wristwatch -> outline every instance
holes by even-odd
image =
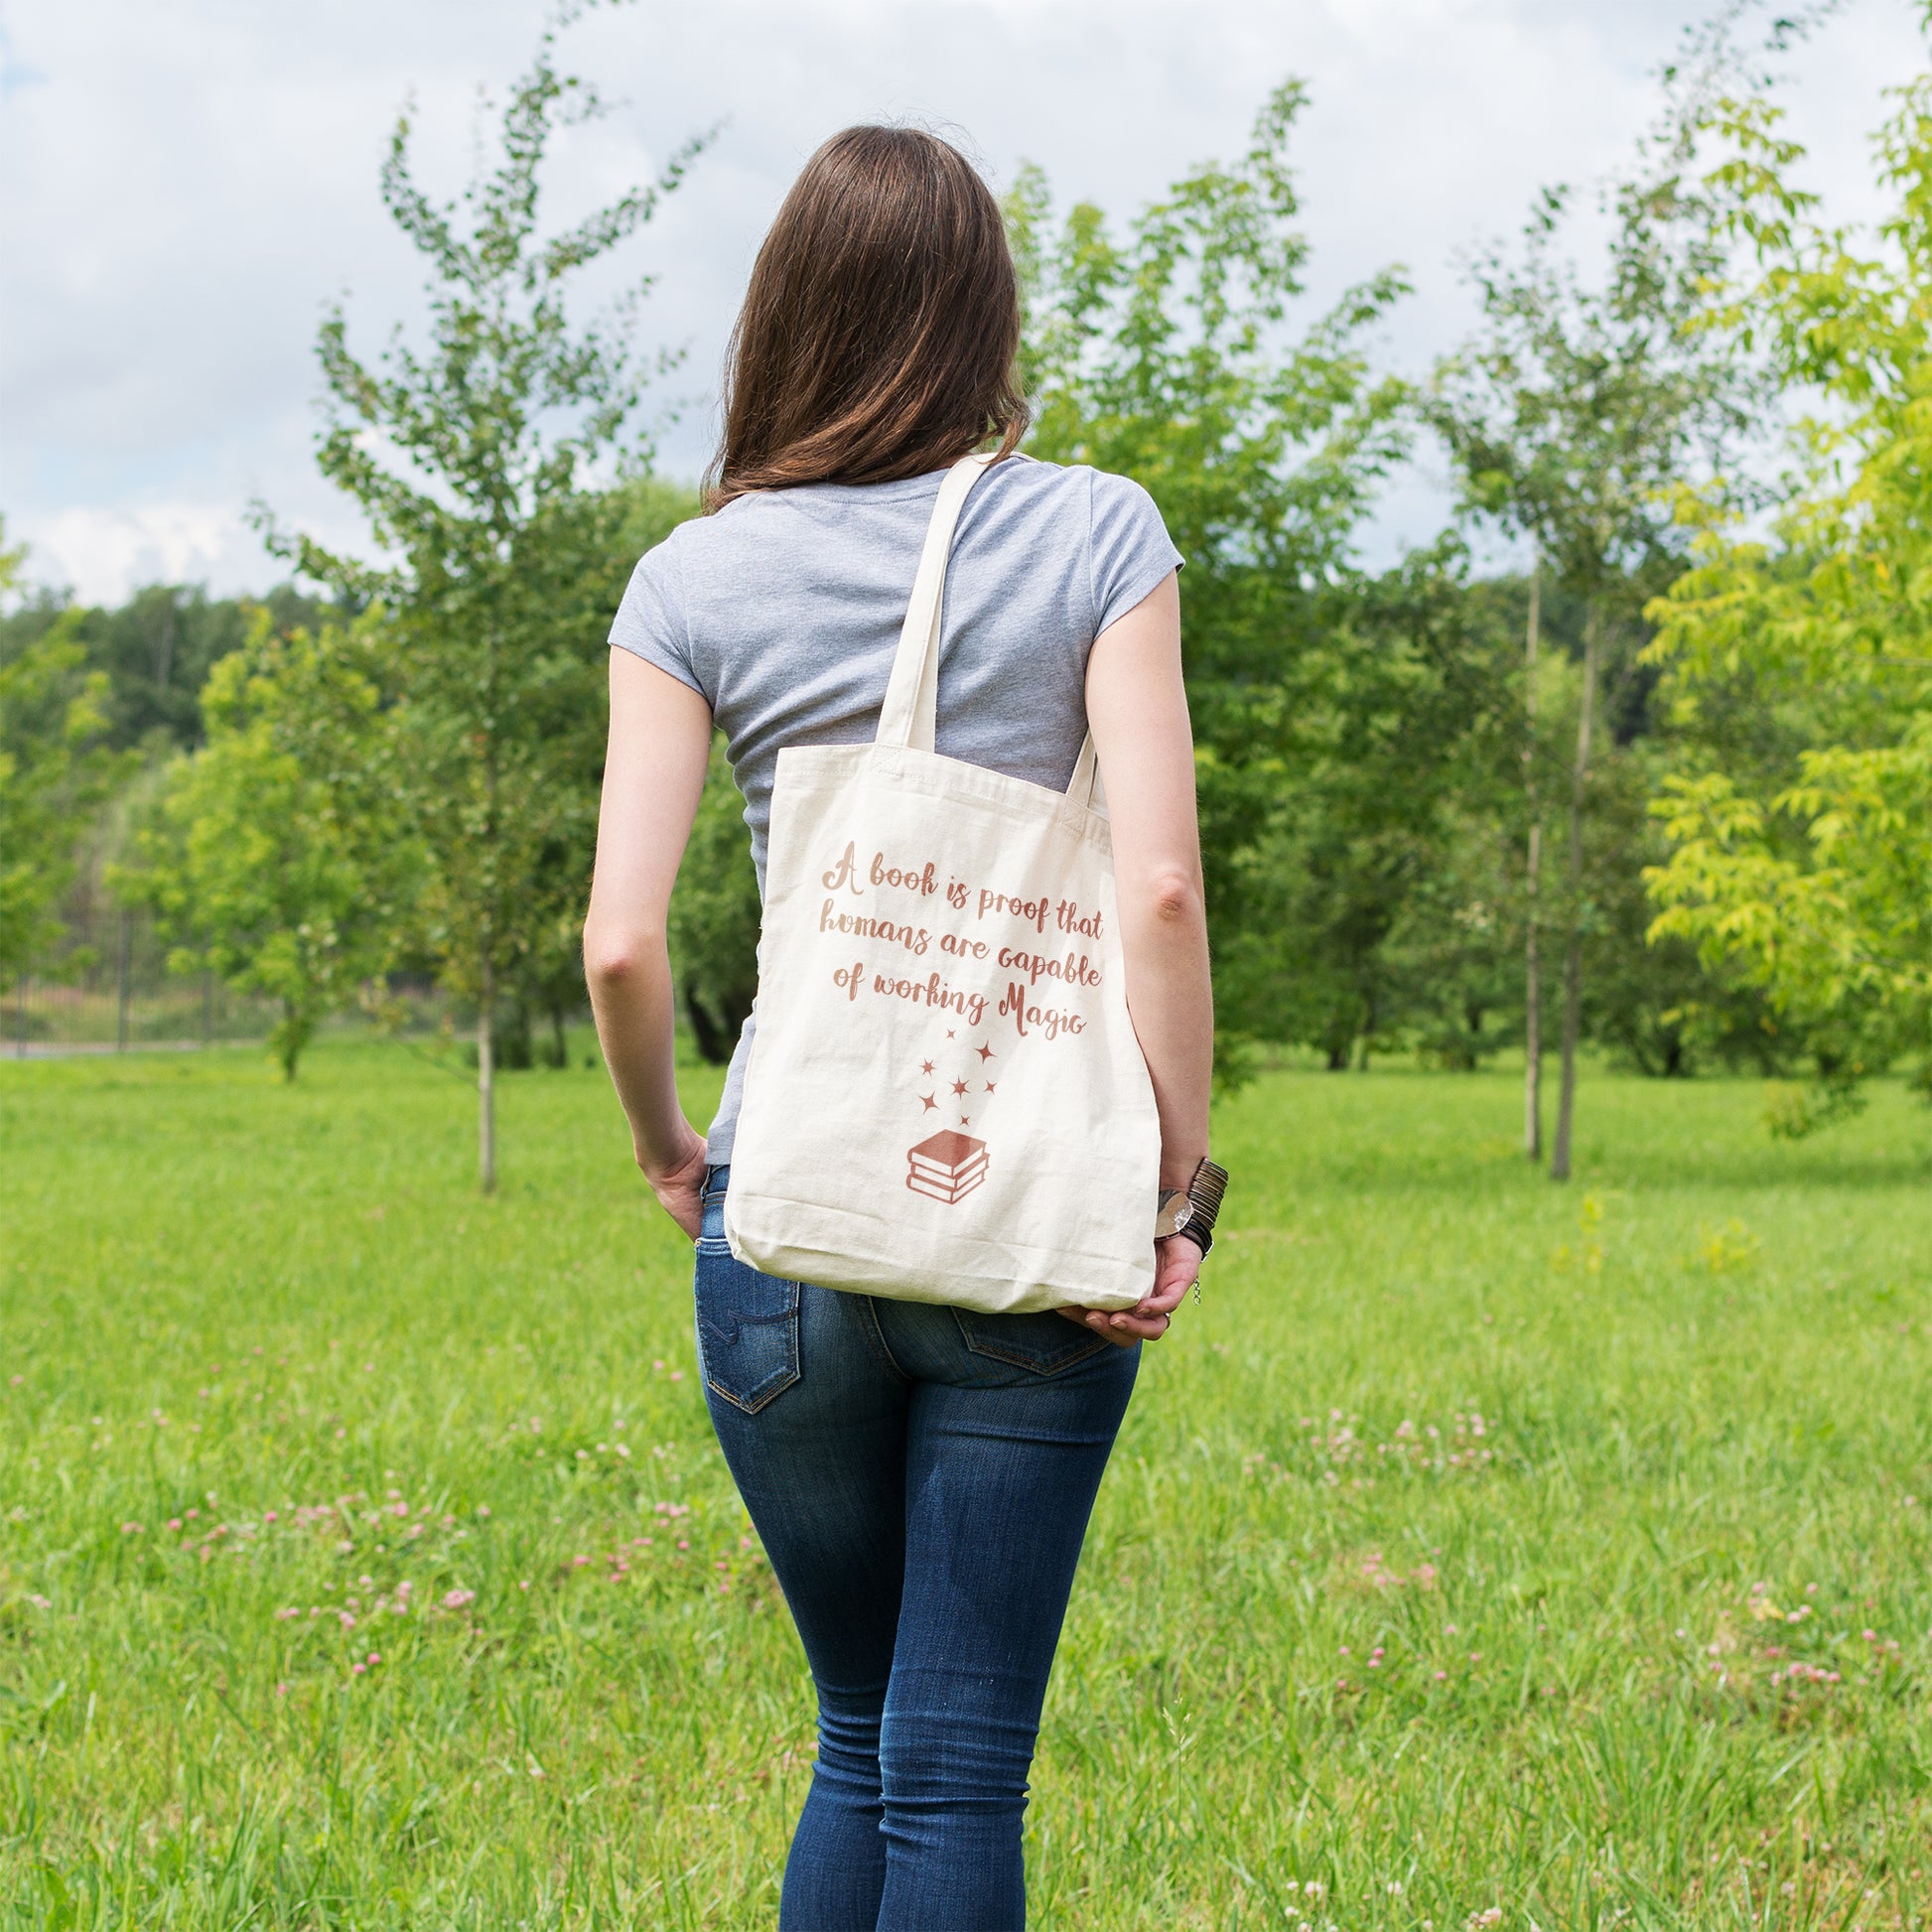
[[[1211,1251],[1214,1226],[1229,1179],[1227,1171],[1203,1157],[1185,1190],[1165,1189],[1159,1196],[1155,1234],[1157,1239],[1182,1233],[1199,1246],[1203,1259]]]

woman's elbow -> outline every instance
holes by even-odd
[[[1144,881],[1137,895],[1146,917],[1157,930],[1180,933],[1205,922],[1204,894],[1198,876],[1178,867],[1159,871]]]
[[[586,981],[593,989],[613,989],[633,982],[665,953],[662,933],[634,928],[610,928],[588,923],[583,938],[583,958]]]

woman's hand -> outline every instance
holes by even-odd
[[[656,1173],[639,1150],[637,1163],[661,1207],[695,1243],[700,1233],[702,1217],[702,1190],[707,1165],[707,1144],[686,1121],[680,1120],[685,1138],[685,1151],[674,1167]]]
[[[1156,1241],[1156,1282],[1153,1292],[1132,1310],[1111,1311],[1064,1306],[1057,1312],[1124,1348],[1145,1340],[1158,1340],[1168,1331],[1171,1315],[1197,1278],[1202,1255],[1197,1244],[1178,1233]]]

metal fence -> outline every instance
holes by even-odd
[[[67,932],[0,1001],[0,1052],[17,1057],[165,1046],[186,1047],[264,1039],[277,1017],[273,1002],[235,994],[209,973],[171,974],[165,948],[146,911],[123,909],[82,884],[62,909]]]

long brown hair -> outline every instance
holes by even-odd
[[[1029,420],[1016,366],[1021,325],[1016,272],[997,202],[973,166],[951,144],[923,130],[862,124],[831,137],[806,163],[761,245],[727,354],[724,437],[707,483],[707,508],[716,509],[743,493],[819,482],[879,483],[941,469],[997,433],[1002,457],[1017,447]]]

